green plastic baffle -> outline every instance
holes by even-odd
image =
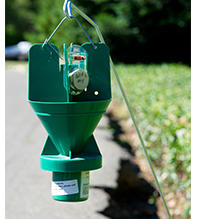
[[[102,43],[96,43],[96,48],[90,43],[86,43],[81,46],[87,53],[87,72],[89,79],[89,83],[86,89],[78,95],[74,95],[70,94],[69,66],[66,47],[64,43],[64,54],[65,64],[60,64],[59,51],[55,45],[51,44],[46,44],[43,49],[41,44],[34,44],[29,51],[29,66],[28,89],[28,100],[34,111],[47,131],[48,135],[44,147],[40,156],[40,162],[42,170],[52,171],[52,196],[54,200],[63,201],[74,202],[87,200],[89,195],[89,171],[101,168],[102,164],[102,157],[94,137],[93,132],[106,110],[111,100],[110,72],[109,53],[108,47]]]

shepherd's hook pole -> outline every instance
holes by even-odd
[[[114,67],[113,61],[112,60],[110,56],[110,66],[114,75],[120,90],[123,98],[127,107],[128,111],[133,123],[138,136],[142,147],[145,155],[148,162],[153,176],[157,186],[159,192],[163,202],[165,208],[168,215],[169,219],[172,219],[162,191],[161,187],[156,176],[151,160],[149,156],[146,148],[142,137],[132,112],[131,109],[130,105],[123,88],[118,75]],[[95,28],[99,38],[102,43],[105,43],[105,41],[101,32],[97,24],[89,17],[77,7],[77,6],[70,2],[70,6],[86,20]],[[71,10],[71,8],[67,9],[70,10]]]

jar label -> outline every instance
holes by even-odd
[[[52,194],[53,196],[66,195],[76,194],[79,193],[78,187],[78,183],[77,180],[70,180],[66,181],[52,181]]]

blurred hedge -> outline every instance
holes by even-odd
[[[190,65],[191,16],[191,1],[187,0],[96,0],[71,0],[76,5],[89,16],[98,24],[107,44],[111,51],[111,55],[114,61],[129,63],[144,62],[148,63],[153,62],[182,62]],[[13,0],[11,5],[10,1],[6,1],[6,45],[14,41],[11,37],[12,35],[17,41],[25,39],[34,42],[42,42],[50,35],[64,15],[62,11],[62,7],[64,0],[33,0],[29,1],[23,0]],[[75,21],[65,21],[61,28],[51,40],[61,48],[64,41],[69,44],[72,42],[80,44],[86,41],[88,41],[81,29]],[[93,27],[88,24],[88,23],[78,16],[84,27],[94,41],[98,40],[97,35]],[[75,11],[73,15],[78,15]]]
[[[146,145],[150,157],[156,169],[156,174],[163,190],[164,194],[170,194],[177,205],[172,208],[168,205],[174,213],[176,212],[184,218],[190,216],[191,203],[191,91],[191,68],[182,64],[169,63],[171,64],[152,64],[148,65],[144,64],[128,65],[121,64],[115,66],[129,101],[131,107]],[[123,106],[123,99],[114,77],[112,77],[112,93],[119,106]],[[130,118],[128,111],[118,108],[116,115],[129,123]],[[142,147],[137,148],[138,142],[138,138],[130,141],[135,150],[140,149],[143,156]]]

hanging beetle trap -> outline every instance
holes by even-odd
[[[96,43],[96,48],[90,43],[86,43],[81,46],[71,44],[67,50],[64,44],[64,54],[65,64],[59,66],[59,58],[57,46],[46,44],[42,50],[42,44],[36,44],[31,47],[29,53],[29,102],[48,133],[46,142],[40,157],[41,165],[42,170],[53,171],[52,188],[52,195],[54,199],[62,201],[82,201],[88,199],[89,187],[89,171],[101,168],[102,162],[102,157],[92,134],[98,123],[105,112],[111,100],[110,74],[109,51],[108,47],[104,44],[100,43]],[[99,92],[97,96],[95,92]],[[51,45],[54,49],[52,51]]]
[[[28,93],[28,100],[33,109],[48,133],[47,139],[40,157],[41,168],[48,171],[52,171],[52,196],[55,200],[73,202],[88,200],[89,190],[89,171],[101,168],[102,164],[102,156],[99,150],[94,137],[93,132],[106,110],[111,100],[110,70],[110,66],[120,89],[141,144],[150,167],[158,189],[168,215],[171,218],[166,202],[152,164],[146,149],[145,145],[130,108],[129,103],[114,67],[111,57],[109,55],[109,50],[104,40],[100,30],[96,23],[79,9],[79,8],[69,1],[65,0],[63,7],[65,16],[47,40],[42,44],[34,44],[29,51],[29,70]],[[55,45],[48,43],[61,25],[66,20],[75,19],[82,29],[90,42],[82,45],[74,45],[72,42],[67,48],[65,43],[63,46],[64,52],[60,55],[60,51]],[[72,8],[78,13],[96,29],[100,42],[94,44],[77,18],[72,15]],[[59,59],[64,59],[64,64],[60,64]]]

